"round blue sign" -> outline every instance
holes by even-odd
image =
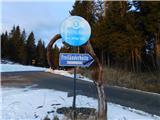
[[[79,16],[72,16],[68,18],[62,23],[61,28],[61,32],[60,30],[62,38],[66,43],[67,43],[72,46],[80,46],[84,44],[89,40],[91,33],[91,29],[89,23],[83,18]]]

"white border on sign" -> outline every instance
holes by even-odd
[[[77,54],[84,55],[88,55],[92,58],[93,58],[89,53],[59,53],[59,57],[60,58],[61,54]],[[60,59],[59,59],[59,60],[59,66],[63,67],[63,66],[62,64],[61,66]],[[64,67],[73,67],[75,66],[67,65],[65,66]],[[78,65],[80,66],[76,65],[78,67],[84,67],[80,65]],[[91,65],[94,61],[94,58],[91,63]]]

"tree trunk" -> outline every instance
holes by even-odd
[[[132,71],[135,72],[135,65],[134,54],[134,50],[131,51],[131,57],[132,55],[131,60],[132,58],[131,62],[132,60]]]
[[[107,61],[108,69],[110,66],[110,56],[108,52],[107,54]]]
[[[107,116],[107,112],[105,111],[107,111],[107,107],[106,98],[103,85],[102,84],[100,85],[96,84],[97,91],[98,97],[98,120],[106,120]]]
[[[156,36],[155,40],[156,38],[155,45],[155,62],[158,70],[160,70],[160,47],[159,34],[157,33],[154,35]]]
[[[104,52],[102,48],[101,53],[101,62],[103,66],[104,64]]]
[[[98,97],[98,111],[97,120],[107,120],[107,107],[106,96],[104,90],[103,83],[104,85],[103,72],[103,68],[101,63],[100,62],[93,49],[92,46],[89,41],[88,41],[87,45],[83,46],[84,50],[87,52],[94,58],[95,62],[93,66],[92,75],[92,79],[93,79],[96,86]]]
[[[139,48],[135,48],[135,60],[136,68],[136,72],[140,72],[141,70],[140,71],[141,67],[141,64],[140,63],[141,59],[139,50],[137,49]]]
[[[156,46],[156,57],[157,67],[160,71],[160,44],[157,43]]]

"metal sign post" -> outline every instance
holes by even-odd
[[[86,54],[71,53],[60,53],[59,58],[59,66],[74,66],[74,77],[73,92],[73,109],[74,111],[75,113],[76,106],[76,74],[77,66],[84,67],[89,67],[94,61],[94,60],[91,55],[84,53]],[[76,47],[74,47],[74,51],[76,51]],[[74,112],[74,116],[76,115],[76,112],[75,114]]]
[[[76,67],[74,67],[74,89],[73,94],[74,92],[73,97],[73,106],[72,104],[74,111],[76,108]]]
[[[74,77],[73,90],[73,105],[72,105],[74,112],[74,118],[76,118],[76,111],[75,113],[76,107],[76,88],[77,90],[76,85],[76,66],[74,66]],[[74,52],[76,52],[76,47],[74,47]]]
[[[79,16],[71,16],[64,21],[61,26],[61,34],[62,40],[72,46],[76,47],[84,45],[89,39],[91,34],[91,29],[89,23],[83,18]],[[76,67],[79,66],[87,67],[91,65],[93,61],[93,59],[89,54],[87,55],[83,54],[79,54],[73,53],[75,54],[69,54],[61,53],[59,59],[59,65],[62,66],[74,66],[74,91],[73,102],[74,118],[74,120],[76,116],[75,112],[76,113],[75,109],[76,107]],[[74,51],[77,52],[75,47]]]

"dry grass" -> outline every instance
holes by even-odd
[[[110,68],[105,67],[104,70],[104,79],[106,83],[106,84],[115,86],[119,86],[124,87],[136,89],[147,91],[153,92],[160,93],[160,71],[156,72],[144,72],[136,73],[125,71],[120,69],[116,69]],[[82,69],[78,71],[80,72],[79,73],[83,74],[83,75],[88,77],[91,78],[91,71],[87,69]]]
[[[89,115],[78,114],[76,118],[77,119],[74,119],[72,115],[70,114],[66,114],[63,120],[93,120],[97,120],[96,116],[94,115],[90,115],[88,116]]]
[[[63,108],[58,108],[57,111],[57,113],[62,114],[64,115],[65,119],[66,120],[96,120],[96,116],[97,114],[96,109],[92,108],[82,107],[77,107],[74,111],[72,107],[61,107]]]
[[[119,69],[105,68],[104,71],[104,78],[107,84],[108,83],[109,85],[113,85],[120,86],[130,88],[143,90],[146,91],[155,92],[160,93],[160,71],[158,72],[150,72],[136,73],[125,71]]]
[[[82,113],[78,113],[76,116],[76,118],[72,117],[74,116],[73,111],[71,112],[70,110],[70,112],[63,114],[62,120],[97,120],[96,114],[90,113],[92,114],[88,115]],[[60,120],[58,116],[54,116],[53,119],[48,118],[48,116],[47,116],[42,120]]]

